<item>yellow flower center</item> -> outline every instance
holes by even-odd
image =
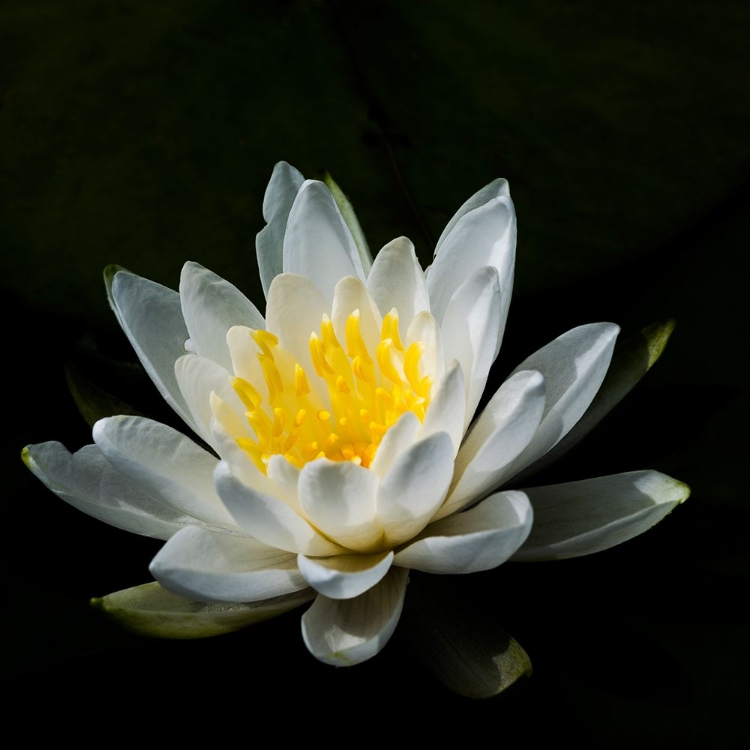
[[[309,347],[315,374],[309,373],[282,347],[274,334],[263,330],[251,330],[250,334],[259,348],[258,357],[267,389],[267,399],[247,380],[237,377],[231,381],[234,389],[248,410],[245,415],[257,438],[238,438],[237,442],[264,474],[271,455],[281,455],[300,468],[308,462],[324,457],[336,461],[349,461],[368,468],[384,435],[403,413],[411,411],[423,422],[430,400],[432,376],[421,376],[419,362],[426,345],[419,340],[405,347],[400,338],[398,312],[394,309],[383,318],[379,342],[373,351],[369,351],[360,330],[360,311],[356,310],[348,316],[345,328],[346,347],[339,342],[329,316],[323,315],[319,334],[312,332]]]

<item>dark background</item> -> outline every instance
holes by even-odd
[[[363,737],[438,739],[457,733],[463,740],[603,747],[746,747],[749,740],[748,547],[746,359],[750,93],[750,13],[746,2],[480,2],[317,2],[6,0],[0,7],[1,294],[5,304],[3,471],[3,595],[2,672],[12,708],[57,717],[59,732],[74,737],[95,727],[138,734],[147,715],[171,738],[208,730],[218,739],[248,742],[269,722],[280,737],[354,743]],[[419,661],[404,627],[376,659],[348,670],[315,663],[301,644],[298,612],[229,636],[194,642],[156,641],[126,633],[88,606],[89,598],[151,580],[146,567],[160,544],[106,526],[65,505],[30,475],[19,458],[23,445],[56,439],[73,451],[91,440],[66,386],[66,363],[155,418],[173,420],[135,368],[109,368],[135,359],[106,302],[101,270],[112,262],[174,288],[184,260],[200,261],[244,290],[262,308],[253,239],[262,226],[261,199],[274,163],[282,158],[313,178],[328,169],[352,200],[373,252],[398,234],[412,238],[425,265],[445,222],[469,195],[497,176],[508,177],[520,222],[516,282],[505,345],[493,373],[496,381],[536,348],[574,325],[603,319],[620,323],[624,335],[671,316],[678,324],[662,359],[615,412],[550,474],[550,482],[652,467],[692,486],[690,500],[641,538],[590,558],[525,566],[512,564],[465,581],[467,602],[510,631],[531,655],[535,675],[499,698],[474,702],[446,690]]]

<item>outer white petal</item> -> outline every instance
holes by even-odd
[[[605,376],[610,363],[619,327],[611,323],[597,323],[585,325],[572,329],[533,354],[517,367],[513,374],[525,370],[537,370],[544,376],[546,391],[546,406],[539,428],[527,447],[508,468],[506,477],[510,478],[551,448],[573,427],[587,409],[597,392]]]
[[[465,428],[469,424],[483,392],[491,365],[494,361],[500,323],[500,298],[497,271],[491,267],[482,267],[464,282],[452,298],[445,312],[441,329],[447,358],[459,360],[466,380],[467,402],[465,418]]]
[[[122,327],[141,362],[161,394],[170,405],[192,428],[197,430],[185,400],[180,391],[174,371],[174,365],[177,359],[186,353],[185,342],[190,337],[183,318],[179,294],[161,285],[123,270],[117,272],[111,280],[109,291],[110,302]]]
[[[386,315],[394,307],[398,310],[401,338],[405,338],[408,324],[417,313],[430,310],[425,279],[415,252],[413,243],[406,237],[400,237],[393,240],[382,248],[375,259],[367,280],[367,286],[382,315]]]
[[[310,585],[320,593],[332,599],[350,599],[362,594],[380,581],[388,573],[394,556],[392,551],[365,555],[341,555],[329,558],[310,558],[303,555],[298,555],[298,566],[300,571]]]
[[[381,483],[377,495],[377,515],[386,537],[386,545],[394,547],[412,538],[424,528],[442,502],[449,487],[453,471],[453,446],[449,435],[441,431],[416,444],[397,459]]]
[[[209,359],[192,354],[182,356],[175,364],[175,374],[181,390],[192,416],[196,431],[211,447],[216,447],[211,427],[213,413],[211,407],[211,394],[216,393],[238,414],[244,414],[245,408],[231,385],[231,375],[227,370]]]
[[[307,584],[297,568],[295,555],[270,547],[250,537],[229,535],[210,531],[190,525],[174,535],[159,552],[150,564],[150,571],[161,585],[178,594],[197,601],[240,602],[264,600],[306,588]]]
[[[532,525],[532,513],[531,506],[525,494],[517,491],[507,491],[492,495],[470,510],[456,514],[428,526],[416,540],[396,554],[393,564],[432,573],[445,574],[470,573],[491,569],[506,561],[525,542]]]
[[[462,205],[450,220],[441,234],[436,245],[436,254],[441,248],[447,237],[449,237],[457,223],[468,213],[479,207],[483,206],[495,198],[499,197],[510,196],[509,182],[503,178],[497,178],[474,194],[467,200]]]
[[[112,467],[106,460],[97,446],[89,444],[72,455],[59,441],[26,446],[22,454],[24,461],[28,467],[51,491],[76,508],[104,522],[121,529],[146,536],[162,539],[167,539],[182,527],[195,522],[194,518],[175,512],[171,507],[148,495]]]
[[[328,300],[332,300],[335,284],[345,276],[355,276],[364,281],[365,277],[358,251],[351,233],[344,220],[332,195],[324,183],[307,179],[298,192],[289,215],[283,246],[283,267],[285,272],[299,274],[312,280]]]
[[[388,429],[383,437],[373,460],[370,465],[370,470],[382,478],[386,476],[394,462],[412,446],[418,439],[420,424],[419,419],[412,411],[407,411],[399,417],[395,424]]]
[[[501,294],[500,322],[498,339],[502,338],[512,291],[516,238],[516,220],[514,207],[505,181],[496,181],[465,203],[447,227],[437,246],[436,255],[427,279],[431,309],[437,320],[441,320],[451,298],[460,285],[481,267],[491,266],[497,269]]]
[[[350,666],[370,659],[382,650],[393,633],[401,615],[408,577],[408,571],[402,568],[392,568],[383,580],[360,596],[352,599],[336,600],[320,595],[302,617],[302,635],[308,649],[318,660],[337,666]]]
[[[290,211],[296,196],[304,181],[303,174],[285,162],[279,162],[275,166],[264,197],[263,208],[263,215],[268,225],[256,236],[256,251],[261,280],[266,297],[273,278],[283,272],[283,243]]]
[[[373,551],[382,539],[382,529],[377,521],[375,499],[378,486],[378,476],[369,470],[350,462],[333,462],[323,457],[305,465],[301,472],[298,485],[299,500],[312,524],[330,539],[344,547],[363,552]]]
[[[253,303],[233,285],[197,263],[188,261],[183,267],[180,282],[180,298],[184,318],[195,354],[212,360],[227,369],[231,369],[232,364],[226,341],[227,332],[232,326],[241,325],[256,329],[265,327],[264,319]]]
[[[419,431],[420,440],[438,432],[445,432],[450,435],[453,446],[455,456],[459,449],[464,431],[466,403],[465,383],[462,369],[459,362],[455,362],[439,384],[434,393],[423,422]]]
[[[490,400],[469,432],[456,458],[454,476],[454,485],[445,503],[436,516],[440,518],[455,512],[500,485],[507,474],[507,467],[526,447],[538,428],[545,405],[544,380],[540,372],[532,371],[520,371],[504,382]]]
[[[323,314],[331,314],[331,305],[311,280],[295,274],[285,273],[275,278],[269,289],[266,313],[267,329],[277,336],[281,345],[291,353],[309,374],[314,373],[309,347],[309,340],[312,332],[320,333],[320,327]]]
[[[534,507],[535,519],[532,531],[526,543],[513,558],[519,560],[540,560],[561,559],[591,554],[611,547],[639,535],[658,522],[688,497],[690,491],[688,486],[662,473],[647,470],[626,473],[555,485],[525,489]]]
[[[217,492],[238,524],[250,535],[270,546],[291,552],[315,556],[326,556],[344,553],[342,548],[326,539],[292,509],[281,500],[265,494],[245,485],[233,475],[227,463],[223,461],[218,464],[215,474],[215,483]]]
[[[116,416],[97,421],[93,429],[94,440],[108,462],[150,496],[159,498],[178,512],[217,526],[236,529],[236,525],[215,491],[213,485],[213,473],[218,460],[184,435],[170,427],[148,419],[134,416]]]

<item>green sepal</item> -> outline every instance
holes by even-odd
[[[600,388],[586,412],[565,437],[543,456],[514,478],[512,483],[517,484],[518,479],[523,479],[544,469],[570,450],[594,428],[634,387],[660,357],[675,326],[675,319],[668,319],[650,325],[622,341],[617,342],[609,368]]]
[[[104,597],[91,599],[92,605],[130,631],[152,637],[176,639],[196,639],[226,634],[280,615],[306,603],[314,598],[315,593],[311,588],[263,601],[244,603],[208,603],[192,601],[172,593],[162,587],[156,581],[115,592]]]
[[[369,274],[373,261],[369,248],[353,207],[349,200],[328,172],[324,172],[323,181],[329,189],[348,227],[351,232],[361,260],[365,274]]]
[[[100,419],[116,415],[126,415],[143,416],[140,412],[129,404],[97,386],[83,375],[78,367],[71,362],[67,362],[65,370],[67,385],[81,414],[91,428]]]
[[[402,625],[416,653],[436,678],[448,689],[467,698],[484,699],[499,695],[523,678],[531,677],[532,667],[530,657],[517,641],[497,623],[491,608],[481,606],[487,600],[476,596],[477,592],[466,586],[466,577],[431,576],[417,575],[412,571],[411,578]]]

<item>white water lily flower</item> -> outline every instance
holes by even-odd
[[[556,446],[586,412],[607,374],[619,328],[610,322],[585,325],[563,334],[520,364],[475,418],[475,412],[501,343],[511,297],[517,222],[506,180],[496,180],[471,197],[451,220],[440,238],[429,274],[420,269],[412,243],[402,236],[387,244],[372,262],[350,208],[322,182],[306,179],[286,163],[276,165],[262,206],[267,225],[256,238],[260,274],[267,300],[265,318],[239,290],[195,262],[184,265],[178,293],[122,269],[109,278],[110,301],[120,323],[161,394],[209,449],[169,427],[141,417],[117,416],[100,420],[93,429],[94,443],[72,455],[56,441],[27,447],[25,462],[50,489],[78,508],[120,528],[167,540],[149,567],[158,583],[113,595],[110,604],[161,616],[141,629],[160,634],[191,636],[190,617],[204,618],[201,634],[219,633],[314,600],[302,617],[302,637],[319,660],[343,666],[360,662],[380,652],[399,620],[410,568],[429,573],[469,573],[494,568],[512,557],[528,560],[570,557],[602,550],[646,530],[688,496],[686,486],[652,470],[520,491],[508,489],[510,480]]]

